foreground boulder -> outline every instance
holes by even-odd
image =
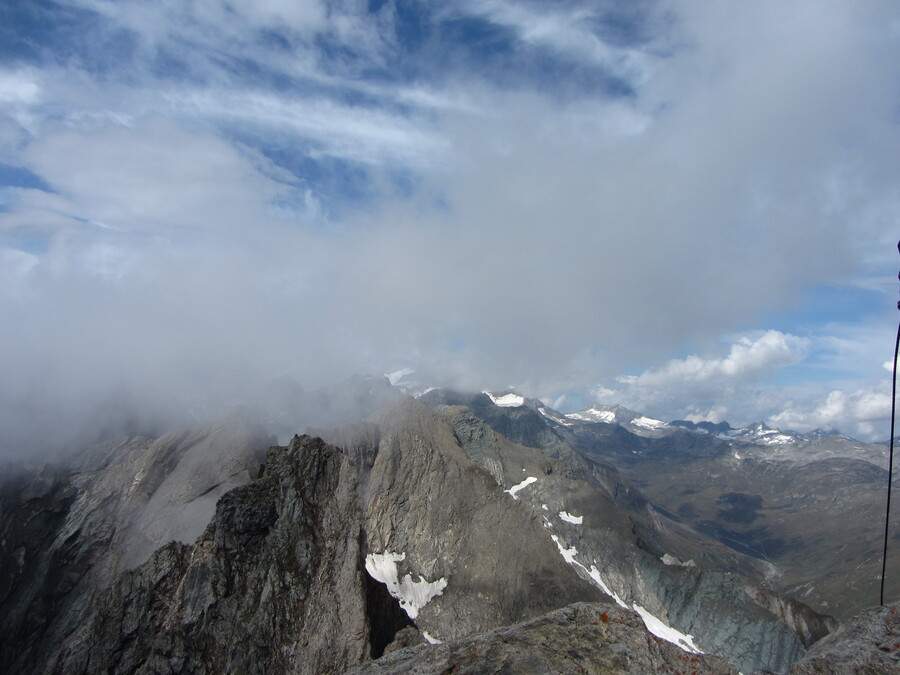
[[[398,675],[409,673],[424,675],[492,673],[598,675],[616,675],[630,673],[690,673],[698,675],[735,675],[738,670],[720,658],[687,652],[647,632],[639,615],[610,603],[577,603],[519,624],[437,645],[423,645],[405,649],[350,670],[356,675]]]
[[[791,675],[897,675],[900,671],[900,602],[890,605],[868,609],[855,616],[835,632],[816,643],[802,660],[795,664],[790,671]]]

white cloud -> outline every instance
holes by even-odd
[[[882,440],[887,436],[886,423],[890,415],[890,386],[878,372],[877,361],[866,370],[856,370],[852,378],[840,378],[835,374],[855,370],[862,357],[853,350],[847,350],[848,341],[832,335],[803,338],[771,330],[739,338],[722,357],[702,357],[695,355],[673,360],[637,375],[618,377],[615,385],[595,387],[593,394],[598,401],[609,404],[616,403],[666,419],[720,422],[725,420],[738,427],[756,421],[764,421],[774,427],[805,432],[815,428],[836,429],[863,440]],[[789,374],[776,379],[790,383],[779,387],[771,383],[776,372]],[[823,378],[829,374],[833,377],[824,384],[832,387],[823,395]]]
[[[0,293],[10,297],[19,296],[27,286],[28,278],[39,262],[37,256],[15,249],[7,248],[0,248]]]
[[[622,77],[635,84],[642,84],[649,76],[648,72],[656,61],[654,57],[637,49],[617,46],[601,39],[591,25],[598,17],[596,7],[586,5],[570,7],[564,12],[542,6],[538,9],[525,3],[502,0],[476,0],[463,4],[470,13],[483,16],[495,23],[515,29],[520,40],[567,55],[578,61],[583,60],[604,67],[615,76]]]
[[[726,406],[721,405],[717,405],[704,412],[685,415],[684,420],[695,422],[695,423],[705,421],[716,423],[727,421],[729,410]]]
[[[41,88],[35,73],[28,69],[8,70],[0,69],[0,104],[6,105],[13,104],[32,104],[40,100]]]
[[[888,437],[886,421],[890,419],[890,410],[891,398],[889,389],[880,384],[871,388],[849,392],[838,390],[831,390],[824,398],[812,397],[802,404],[793,404],[784,411],[771,416],[771,423],[780,427],[806,431],[816,428],[837,429],[846,434],[866,440],[883,440]]]
[[[285,26],[302,33],[312,33],[324,29],[327,25],[327,8],[323,3],[317,0],[306,0],[302,2],[295,2],[291,0],[234,0],[229,4],[239,13],[260,25],[275,28],[281,28]]]
[[[616,377],[616,385],[599,385],[593,390],[597,400],[608,403],[621,403],[640,411],[658,415],[664,412],[667,419],[681,418],[693,420],[721,421],[737,399],[772,377],[774,370],[801,361],[809,348],[808,340],[773,330],[740,337],[729,347],[727,355],[720,357],[691,355],[684,358],[671,360],[661,366],[649,369],[637,375]]]
[[[77,59],[49,68],[0,70],[0,146],[58,192],[16,188],[0,221],[3,245],[37,252],[5,254],[3,271],[31,301],[3,300],[4,316],[26,317],[5,330],[21,378],[7,381],[12,391],[52,362],[66,392],[108,384],[121,374],[158,383],[189,369],[295,375],[305,382],[409,364],[423,383],[497,389],[516,381],[527,395],[579,391],[603,381],[596,395],[660,416],[749,420],[792,410],[798,420],[844,416],[877,422],[879,399],[861,395],[885,358],[878,350],[884,331],[872,322],[842,331],[817,326],[747,334],[712,355],[701,347],[799,302],[811,284],[848,284],[855,274],[888,279],[895,263],[874,250],[891,237],[900,205],[894,179],[900,172],[900,134],[895,117],[900,50],[887,28],[894,4],[748,2],[737,9],[670,1],[640,47],[603,40],[590,13],[568,2],[559,7],[494,0],[464,5],[463,10],[508,27],[519,36],[518,52],[551,56],[624,77],[634,89],[628,98],[587,90],[562,101],[541,74],[522,73],[513,92],[503,86],[505,74],[446,52],[394,79],[383,75],[403,54],[388,5],[368,22],[361,3],[348,2],[324,12],[318,3],[70,2],[106,16],[105,38],[133,29],[135,58],[106,62],[101,76]],[[820,369],[789,396],[772,391],[772,376]],[[284,44],[274,50],[257,29],[282,23]],[[811,382],[845,397],[816,402],[807,395]],[[343,200],[341,179],[377,197]],[[338,178],[329,195],[314,180],[331,169]],[[251,143],[278,148],[279,167]],[[332,52],[318,50],[312,34],[326,37]],[[334,202],[344,206],[338,219],[328,217]],[[612,381],[627,365],[635,375]]]
[[[728,386],[729,381],[753,382],[769,376],[774,368],[795,362],[802,357],[807,341],[798,337],[770,329],[758,337],[742,337],[731,347],[727,356],[723,358],[704,358],[694,355],[681,359],[672,360],[659,368],[644,372],[629,383],[644,389],[679,387],[688,391],[694,388],[703,389],[711,385],[717,387]]]
[[[163,120],[152,120],[134,129],[115,125],[89,125],[85,130],[62,127],[47,130],[23,152],[24,163],[53,187],[60,195],[30,191],[29,200],[33,209],[43,208],[108,229],[134,231],[166,236],[173,229],[230,229],[249,226],[260,218],[265,204],[286,188],[262,177],[251,156],[210,134],[191,133]]]

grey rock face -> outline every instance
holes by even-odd
[[[188,543],[201,534],[213,515],[217,499],[232,487],[247,482],[257,471],[272,438],[257,428],[234,423],[188,432],[172,433],[155,440],[139,437],[106,443],[77,458],[73,466],[7,473],[0,488],[0,532],[3,544],[0,559],[0,628],[5,638],[0,644],[0,669],[22,672],[78,626],[95,593],[108,585],[120,572],[147,559],[154,550],[173,539]]]
[[[795,664],[790,671],[791,675],[897,675],[900,671],[900,602],[890,605],[866,610],[855,616],[839,629],[814,645],[804,659]]]
[[[700,649],[723,656],[747,673],[759,667],[784,672],[829,626],[820,617],[745,580],[713,569],[720,547],[654,509],[632,483],[543,424],[541,414],[529,408],[501,410],[485,396],[474,401],[491,413],[492,425],[462,406],[435,403],[433,410],[410,398],[401,399],[361,423],[322,433],[341,450],[317,439],[295,437],[288,448],[271,448],[261,472],[257,435],[211,430],[171,435],[162,439],[133,439],[86,459],[79,470],[41,473],[36,481],[6,484],[0,498],[3,534],[0,616],[12,639],[0,638],[4,669],[16,672],[310,672],[341,672],[387,652],[396,660],[426,639],[472,645],[493,630],[482,651],[495,660],[468,663],[442,648],[419,649],[424,654],[444,654],[443,666],[467,672],[495,663],[497,672],[542,672],[541,667],[602,672],[679,672],[732,672],[700,669],[704,659],[652,638],[632,608],[694,638]],[[605,606],[553,614],[566,604],[611,601],[607,591],[628,608]],[[550,446],[530,447],[506,438],[500,427],[521,440]],[[697,565],[667,564],[668,560],[696,558]],[[527,629],[501,629],[531,619]]]
[[[435,406],[435,411],[449,421],[460,444],[475,462],[486,468],[504,489],[531,475],[536,480],[518,494],[518,503],[541,519],[545,537],[555,536],[558,548],[567,550],[581,576],[589,580],[588,570],[594,568],[607,586],[628,606],[639,605],[668,625],[694,638],[700,649],[726,657],[745,672],[761,668],[783,673],[805,653],[805,648],[833,628],[833,622],[797,602],[785,600],[755,584],[707,566],[675,566],[662,563],[662,552],[679,543],[678,553],[702,554],[712,543],[699,537],[673,536],[672,524],[655,512],[635,490],[623,495],[627,482],[603,467],[584,466],[545,455],[541,450],[512,443],[465,408]],[[561,516],[578,514],[580,522],[572,524]],[[534,411],[516,408],[519,417]],[[505,413],[505,409],[496,409],[492,419]]]
[[[597,600],[606,596],[561,559],[539,516],[500,489],[495,479],[469,457],[458,441],[449,422],[412,399],[405,399],[370,419],[382,429],[378,449],[362,488],[368,554],[405,553],[398,572],[431,581],[445,579],[448,586],[421,609],[415,623],[434,638],[444,640],[513,623],[580,600]]]
[[[578,603],[519,624],[437,645],[408,648],[350,670],[357,675],[397,675],[412,673],[419,675],[500,673],[531,675],[550,673],[578,675],[615,675],[627,673],[690,673],[696,675],[735,675],[737,670],[720,658],[687,653],[671,644],[647,634],[637,614],[606,603]]]
[[[50,662],[49,671],[63,673],[114,672],[194,673],[339,672],[369,656],[370,646],[360,545],[361,534],[355,470],[338,450],[317,439],[295,438],[290,447],[271,449],[263,476],[249,484],[232,490],[219,500],[214,517],[197,543],[187,546],[174,542],[157,551],[147,563],[122,575],[98,598],[93,610]]]

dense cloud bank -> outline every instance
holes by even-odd
[[[11,30],[0,64],[0,206],[0,391],[2,434],[18,439],[58,418],[68,425],[126,395],[152,419],[177,411],[229,407],[255,383],[290,377],[310,388],[351,375],[413,368],[422,382],[476,389],[514,386],[526,394],[573,401],[593,392],[659,416],[778,420],[801,427],[823,425],[875,437],[886,435],[885,369],[891,340],[900,147],[897,108],[900,16],[894,3],[765,2],[729,9],[676,2],[542,4],[485,0],[419,10],[406,3],[202,3],[69,2],[42,14],[47,30],[34,29],[34,7],[8,10]],[[805,311],[811,289],[839,289],[852,297],[847,306]]]

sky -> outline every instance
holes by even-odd
[[[232,406],[268,382],[290,379],[310,389],[359,373],[412,372],[407,381],[472,390],[515,390],[569,411],[594,403],[621,404],[657,418],[766,423],[800,431],[826,427],[866,440],[887,439],[900,256],[900,6],[894,0],[709,3],[686,0],[593,1],[463,0],[438,3],[397,0],[6,0],[0,14],[0,445],[90,424],[101,411],[132,406],[148,415]]]

